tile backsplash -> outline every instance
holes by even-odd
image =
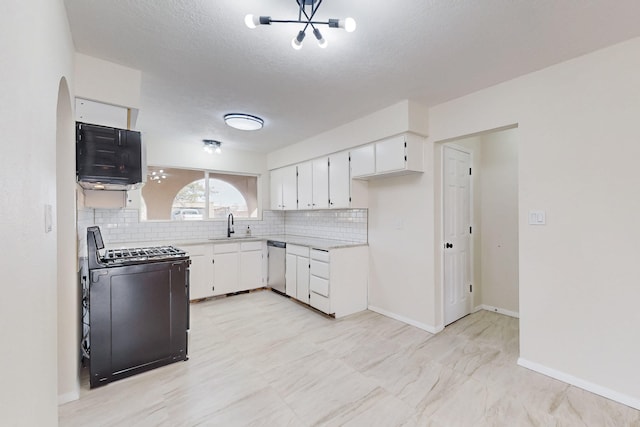
[[[226,236],[226,221],[139,221],[139,211],[135,209],[92,209],[86,208],[78,211],[78,242],[80,255],[86,254],[86,227],[94,225],[99,225],[106,245],[133,242],[169,242],[174,241],[178,242]],[[340,210],[294,211],[264,211],[262,220],[249,220],[235,219],[235,233],[244,233],[247,226],[251,226],[252,234],[261,236],[286,234],[363,243],[367,243],[367,209],[344,209]]]
[[[294,211],[285,211],[285,230],[286,234],[308,236],[308,237],[350,241],[355,242],[367,242],[368,222],[367,209],[345,209],[343,210]]]

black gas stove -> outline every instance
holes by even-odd
[[[187,359],[187,335],[189,327],[189,271],[190,259],[184,251],[171,246],[105,250],[99,227],[87,227],[88,268],[87,287],[83,304],[88,314],[83,316],[87,330],[83,342],[83,352],[90,365],[90,387],[94,387],[174,362]]]
[[[115,267],[129,265],[134,265],[172,260],[183,259],[187,258],[186,252],[172,246],[165,246],[134,248],[116,249],[110,249],[102,251],[105,248],[99,227],[88,227],[87,232],[88,240],[87,245],[88,253],[89,269]]]

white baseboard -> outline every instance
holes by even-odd
[[[80,398],[79,391],[72,391],[74,392],[70,392],[60,395],[58,395],[58,405],[62,405],[69,402],[77,400]]]
[[[636,409],[640,410],[640,399],[635,398],[601,386],[568,374],[519,357],[517,364],[521,366],[534,371],[556,379],[593,393]]]
[[[408,318],[388,311],[374,306],[369,305],[368,308],[369,310],[385,316],[402,322],[426,331],[433,334],[436,334],[440,332],[444,329],[444,325],[434,326],[428,325]]]
[[[484,305],[482,305],[477,306],[474,310],[474,312],[481,310],[485,310],[505,315],[516,318],[519,318],[519,314],[520,313],[507,310],[497,307],[482,304]]]

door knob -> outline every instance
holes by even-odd
[[[445,249],[448,248],[453,248],[453,244],[451,243],[445,243]]]

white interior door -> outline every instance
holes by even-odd
[[[471,216],[470,167],[471,163],[470,154],[444,145],[443,150],[443,230],[444,266],[443,270],[444,294],[444,322],[446,326],[471,312],[471,258],[470,254],[471,236]]]

